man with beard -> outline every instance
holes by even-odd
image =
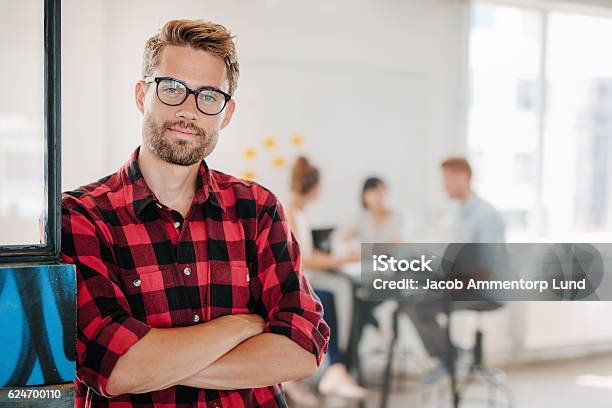
[[[322,319],[322,308],[303,274],[298,246],[286,223],[282,207],[272,193],[260,185],[209,169],[204,159],[214,150],[220,130],[228,125],[236,106],[231,94],[235,93],[238,71],[233,38],[224,26],[197,20],[173,20],[145,45],[143,77],[135,86],[136,105],[143,115],[142,144],[116,173],[62,196],[62,253],[64,260],[76,265],[78,288],[76,407],[269,407],[286,406],[279,383],[312,376],[326,348],[330,330]]]

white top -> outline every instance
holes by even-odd
[[[301,259],[310,256],[313,252],[314,246],[312,236],[311,227],[303,210],[289,204],[284,207],[290,210],[293,217],[293,221],[295,225],[290,226],[300,249]],[[304,268],[304,272],[310,281],[310,282],[313,287],[317,285],[316,277],[321,274],[317,273],[313,273],[310,269]]]
[[[386,222],[382,225],[376,225],[370,212],[366,210],[363,210],[356,219],[355,228],[355,232],[360,242],[369,243],[386,243],[393,242],[397,239],[402,239],[402,227],[403,221],[400,213],[393,211],[392,212]]]
[[[300,248],[300,252],[302,256],[309,256],[313,251],[313,242],[311,228],[305,215],[303,210],[294,207],[290,205],[286,206],[291,209],[292,214],[295,225],[293,228],[293,232]]]

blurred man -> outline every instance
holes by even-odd
[[[262,186],[209,169],[204,159],[215,149],[220,130],[228,126],[235,108],[233,97],[239,73],[233,40],[228,30],[217,24],[195,20],[169,21],[144,47],[143,78],[135,86],[135,104],[143,116],[142,144],[116,173],[62,196],[62,253],[64,260],[76,265],[78,289],[77,373],[75,407],[286,407],[279,383],[312,376],[330,338],[328,327],[322,319],[322,308],[302,272],[300,254],[277,198]]]
[[[493,206],[474,193],[471,186],[472,171],[467,159],[460,157],[446,159],[441,165],[443,176],[444,186],[449,197],[460,201],[461,206],[455,225],[455,231],[451,243],[505,243],[505,228],[502,216]],[[477,294],[471,292],[466,295],[466,299],[471,301],[453,302],[449,305],[435,297],[419,303],[404,305],[429,355],[438,358],[441,363],[441,368],[446,369],[454,355],[445,329],[438,321],[437,316],[450,310],[486,310],[496,306],[489,301],[478,298]],[[474,265],[481,265],[488,257],[484,255],[499,251],[497,246],[480,246],[465,246],[461,254],[455,259],[456,265],[467,276],[456,276],[462,278],[469,276],[486,279],[495,268],[487,268],[485,273],[479,276],[480,267],[473,268]],[[466,291],[459,294],[465,295]]]
[[[465,158],[456,157],[445,160],[441,165],[443,176],[444,186],[449,197],[460,201],[461,206],[455,227],[455,232],[452,242],[476,243],[505,243],[505,226],[501,214],[490,204],[472,191],[471,183],[472,173],[471,166]]]

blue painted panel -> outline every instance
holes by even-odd
[[[59,264],[57,265],[0,267],[0,342],[2,349],[0,356],[0,386],[27,386],[59,383],[73,380],[75,376],[76,344],[76,279],[73,265]]]

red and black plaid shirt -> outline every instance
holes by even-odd
[[[108,379],[118,359],[152,328],[181,327],[203,323],[227,314],[254,313],[262,315],[266,321],[265,331],[285,335],[321,360],[329,335],[329,328],[322,319],[322,308],[302,272],[298,246],[286,223],[281,205],[274,195],[260,185],[208,169],[204,161],[200,166],[197,189],[188,218],[159,203],[145,182],[137,164],[138,148],[128,162],[115,173],[99,181],[64,194],[62,201],[62,252],[64,260],[76,264],[78,293],[77,369],[75,407],[269,407],[286,406],[279,386],[231,391],[207,390],[183,386],[142,394],[127,394],[109,398],[106,389]]]

